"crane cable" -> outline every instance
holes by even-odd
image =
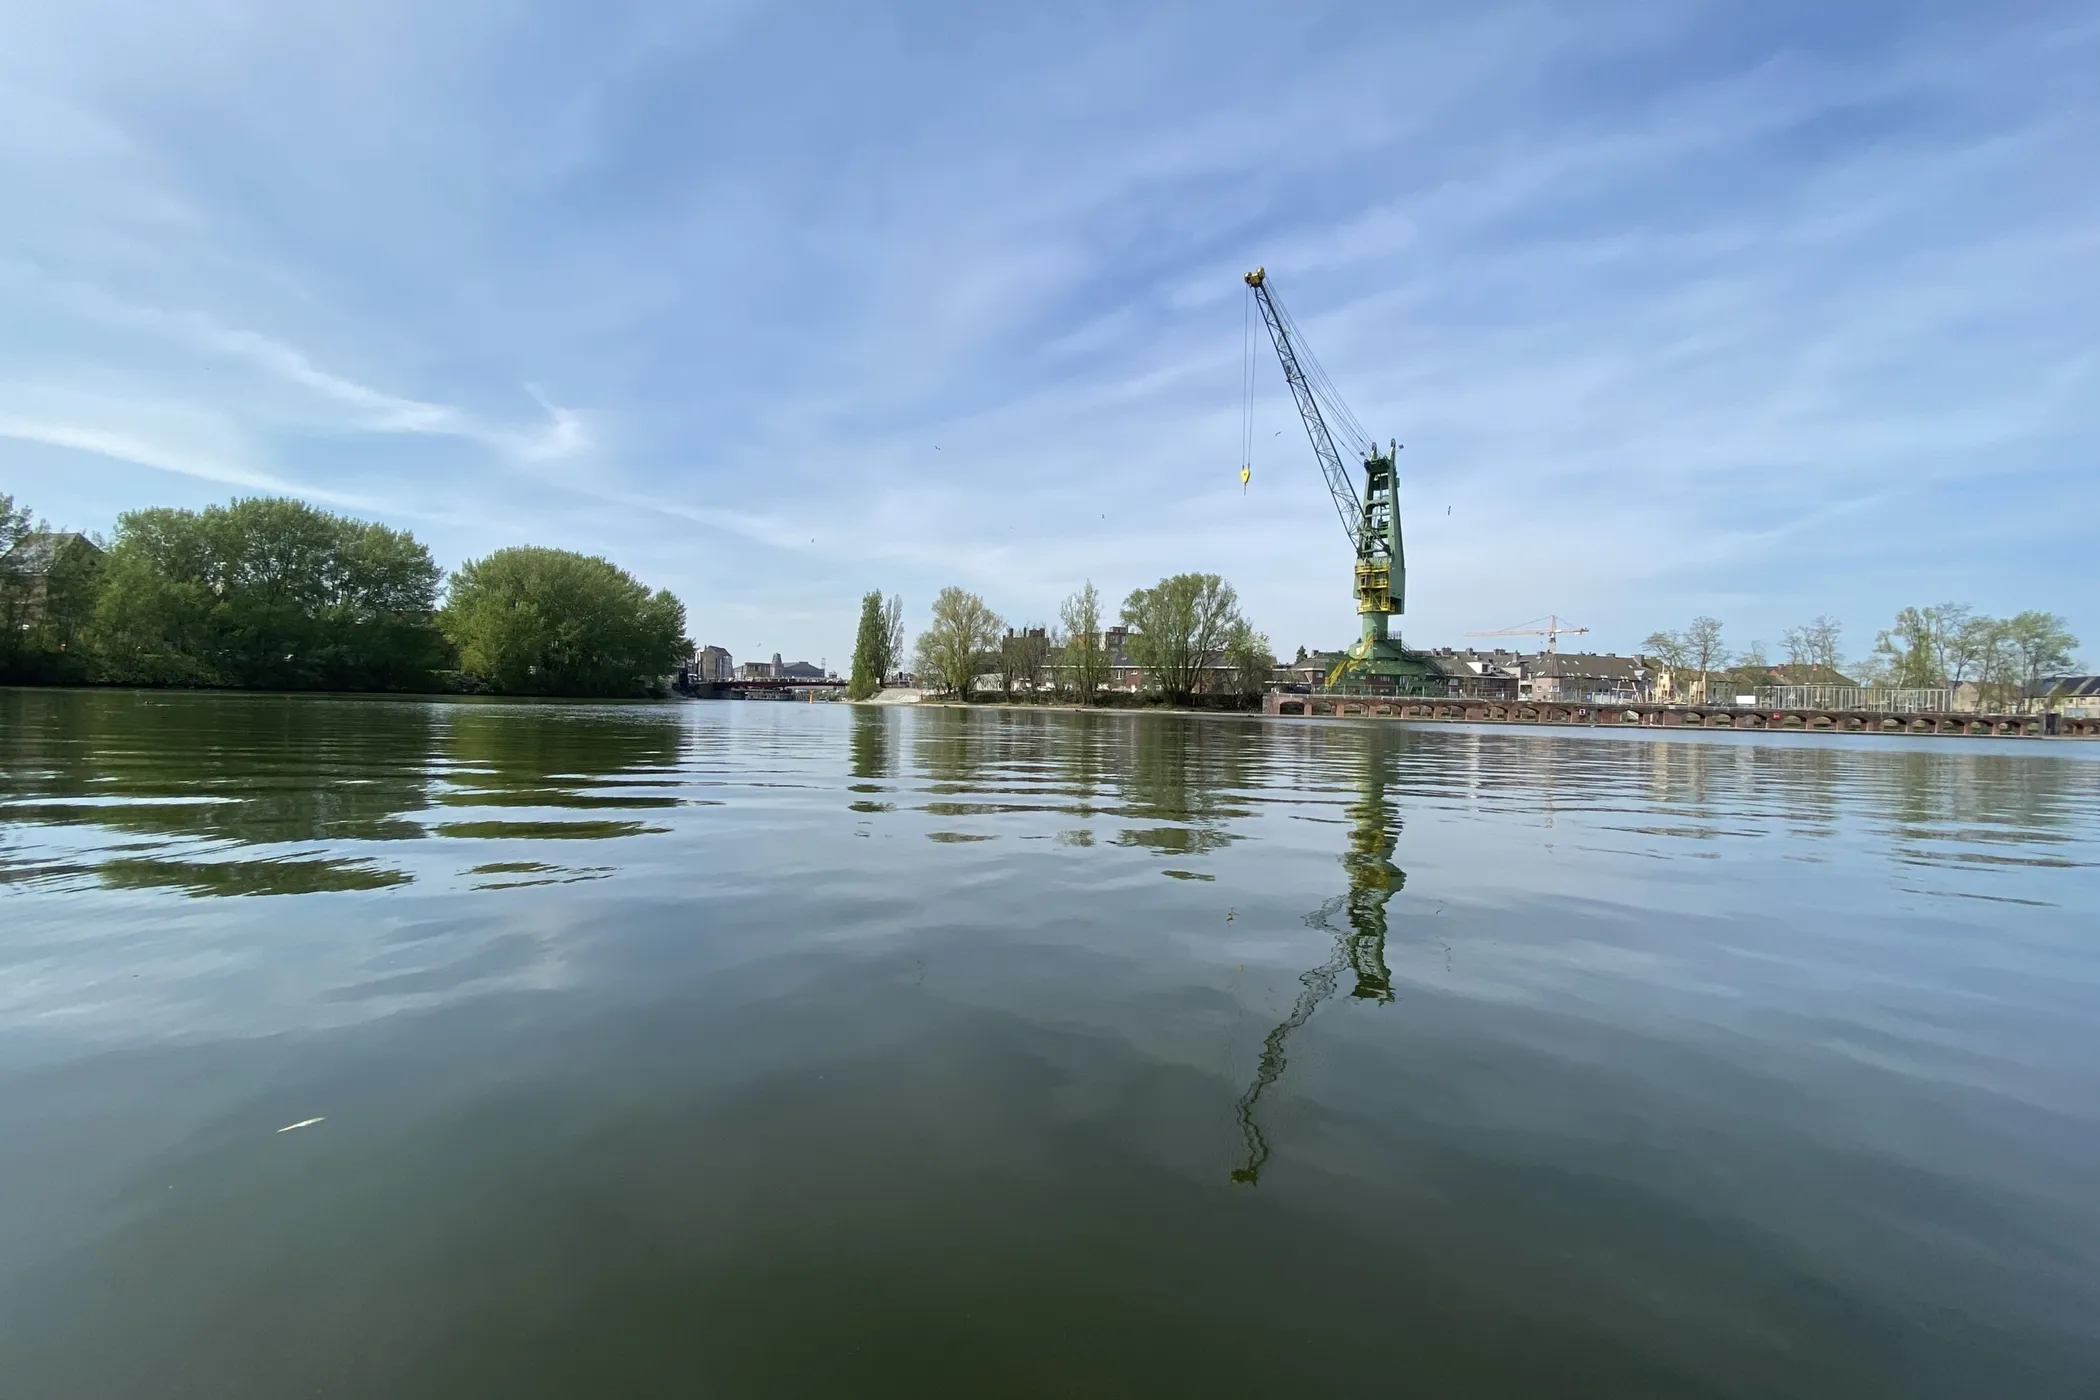
[[[1254,375],[1254,350],[1252,334],[1253,292],[1249,286],[1243,306],[1243,352],[1242,375],[1243,402],[1242,421],[1242,465],[1240,475],[1244,496],[1251,478],[1251,453],[1253,429],[1252,403]]]

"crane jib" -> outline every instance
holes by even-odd
[[[1352,548],[1358,546],[1363,511],[1358,496],[1301,365],[1286,322],[1272,296],[1264,276],[1257,272],[1247,279],[1274,344],[1280,362]]]

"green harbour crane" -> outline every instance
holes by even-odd
[[[1397,488],[1397,440],[1381,449],[1350,412],[1274,292],[1264,268],[1257,268],[1243,277],[1266,326],[1354,554],[1354,589],[1361,636],[1329,673],[1327,685],[1401,692],[1441,691],[1442,672],[1428,658],[1407,649],[1391,632],[1390,618],[1404,612],[1406,592],[1405,552]],[[1364,488],[1360,498],[1336,441],[1336,433],[1362,461]],[[1251,398],[1251,340],[1247,378]],[[1247,444],[1251,452],[1251,411]]]

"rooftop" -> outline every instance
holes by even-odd
[[[21,575],[33,575],[47,573],[69,549],[78,544],[98,554],[103,553],[94,542],[78,532],[39,531],[24,534],[5,556],[0,556],[0,571]]]

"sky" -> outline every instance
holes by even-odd
[[[917,5],[217,0],[0,0],[0,486],[61,527],[113,532],[123,510],[283,493],[413,531],[447,568],[518,542],[598,553],[684,600],[695,641],[844,667],[864,590],[901,594],[914,631],[941,586],[976,590],[1012,623],[1053,621],[1059,600],[1090,578],[1111,602],[1172,572],[1222,573],[1282,655],[1354,638],[1349,548],[1267,342],[1255,341],[1252,483],[1240,485],[1249,268],[1261,264],[1358,419],[1401,452],[1410,644],[1432,647],[1554,613],[1593,629],[1562,648],[1619,649],[1708,613],[1737,647],[1828,612],[1857,657],[1900,606],[1962,600],[1982,611],[2055,610],[2100,654],[2100,11],[2088,3],[1206,4]]]

